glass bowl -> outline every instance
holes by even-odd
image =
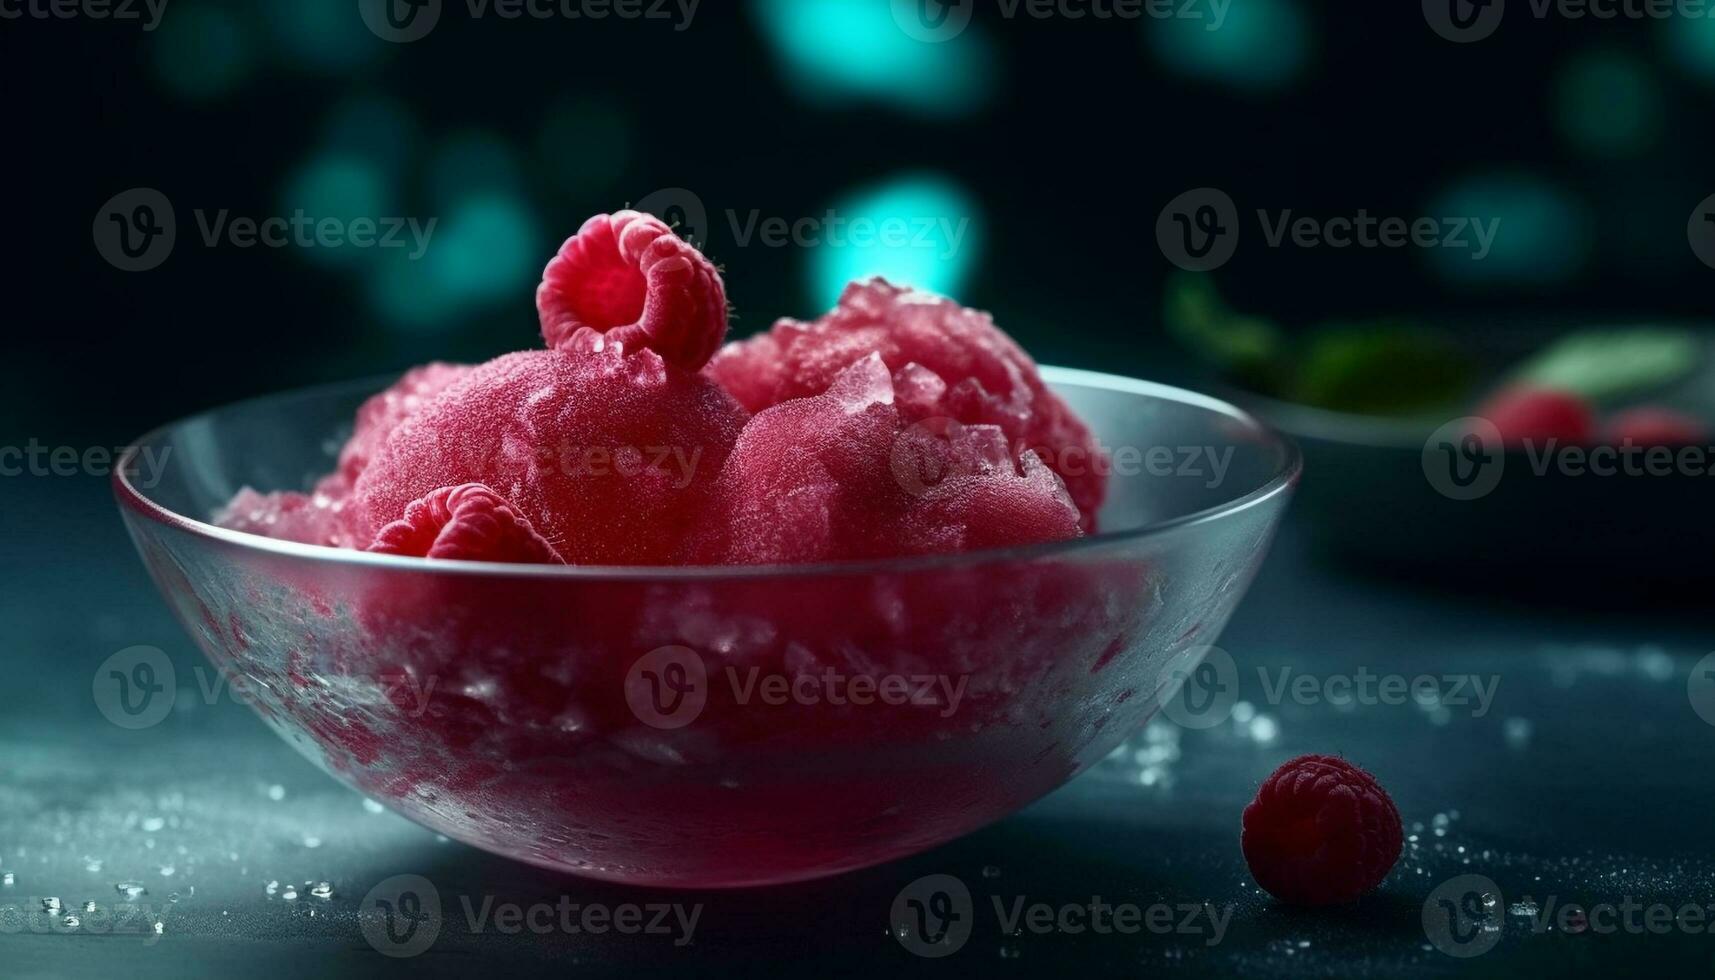
[[[387,380],[323,387],[243,402],[170,425],[143,437],[120,464],[114,483],[124,521],[155,582],[196,641],[274,730],[337,779],[452,839],[541,866],[637,885],[687,887],[755,886],[831,875],[919,852],[1016,811],[1104,757],[1155,714],[1226,623],[1257,570],[1299,475],[1297,450],[1275,433],[1226,403],[1167,386],[1051,367],[1043,374],[1090,424],[1114,457],[1110,496],[1098,536],[1024,548],[873,562],[771,567],[566,567],[430,561],[291,543],[215,527],[208,518],[240,488],[303,489],[328,470],[359,403]],[[144,488],[135,461],[157,461]]]

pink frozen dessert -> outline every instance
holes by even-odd
[[[546,349],[507,354],[477,367],[436,363],[417,368],[363,405],[335,470],[308,493],[241,491],[216,519],[228,527],[302,542],[429,558],[620,566],[798,563],[965,551],[1064,540],[1092,531],[1105,490],[1105,459],[1086,426],[1043,382],[1033,361],[982,312],[879,280],[851,284],[837,307],[815,322],[783,320],[762,336],[724,346],[728,302],[719,272],[702,254],[649,214],[625,211],[593,217],[552,257],[535,296]]]

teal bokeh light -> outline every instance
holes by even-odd
[[[417,257],[408,249],[391,250],[376,267],[368,286],[371,306],[390,327],[411,330],[430,330],[446,327],[474,309],[499,303],[525,303],[545,258],[532,209],[517,196],[482,191],[455,203],[429,234],[428,249]]]
[[[1489,284],[1545,285],[1563,282],[1578,274],[1587,262],[1591,248],[1590,219],[1582,203],[1550,182],[1527,173],[1497,173],[1468,178],[1449,187],[1431,205],[1426,215],[1440,219],[1471,219],[1484,222],[1499,220],[1490,251],[1482,260],[1474,259],[1471,248],[1437,248],[1427,251],[1433,266],[1450,281]],[[1465,238],[1474,242],[1475,231],[1467,230]]]
[[[1222,83],[1243,89],[1264,90],[1285,86],[1298,78],[1312,59],[1313,32],[1296,0],[1233,0],[1222,15],[1210,4],[1192,4],[1188,9],[1200,11],[1204,17],[1144,18],[1148,42],[1158,59],[1171,71],[1196,79]],[[1176,2],[1174,10],[1185,8]]]
[[[544,172],[556,187],[575,194],[590,195],[599,194],[618,183],[631,159],[634,136],[630,119],[620,107],[599,98],[575,98],[556,103],[545,115],[537,140],[537,149]]]
[[[281,216],[289,218],[300,212],[313,221],[335,219],[348,229],[357,218],[378,222],[397,214],[389,180],[382,168],[365,157],[330,150],[313,157],[288,177],[281,198]],[[347,266],[375,259],[382,248],[345,245],[338,247],[316,247],[299,250],[306,257],[326,265]]]
[[[1650,65],[1623,50],[1599,50],[1578,54],[1563,66],[1555,85],[1555,115],[1558,126],[1570,144],[1586,154],[1613,159],[1643,153],[1654,147],[1662,133],[1664,95]]]
[[[1715,16],[1696,17],[1677,16],[1664,19],[1660,24],[1664,43],[1672,60],[1688,73],[1715,85]]]
[[[175,4],[164,15],[149,45],[155,73],[164,86],[178,96],[196,100],[214,100],[230,94],[251,76],[255,59],[254,41],[240,17],[229,10],[200,3]]]
[[[398,100],[380,94],[361,94],[344,100],[334,108],[323,125],[323,142],[331,150],[360,157],[382,168],[391,176],[402,173],[413,156],[419,141],[418,126],[409,109]]]
[[[882,101],[921,115],[958,115],[978,107],[990,93],[994,76],[988,42],[974,26],[943,42],[933,43],[913,38],[896,22],[889,0],[751,0],[754,15],[796,93],[825,103],[846,100]]]
[[[818,308],[832,306],[850,280],[880,275],[899,285],[909,285],[956,297],[960,296],[982,249],[982,222],[976,202],[957,184],[938,175],[920,174],[900,177],[878,186],[856,190],[831,208],[837,223],[823,219],[819,244],[807,244],[809,289]]]
[[[451,136],[436,148],[428,166],[427,187],[430,197],[438,209],[448,209],[454,203],[476,194],[514,194],[520,191],[524,178],[516,150],[508,141],[492,133],[480,131],[468,131]]]
[[[344,71],[374,60],[385,48],[365,26],[357,14],[353,0],[265,0],[259,4],[266,27],[265,39],[273,45],[277,59],[294,68],[322,72]]]
[[[451,296],[462,302],[486,303],[492,300],[528,296],[546,258],[532,209],[521,199],[508,194],[478,193],[456,204],[443,219],[425,260]]]

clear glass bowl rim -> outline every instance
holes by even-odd
[[[1044,381],[1093,387],[1173,402],[1222,414],[1256,432],[1280,462],[1266,483],[1230,501],[1163,521],[1056,542],[957,553],[802,564],[695,566],[570,566],[444,560],[388,555],[280,540],[224,528],[175,512],[157,503],[132,484],[129,477],[141,448],[196,420],[241,406],[294,399],[371,385],[377,392],[397,378],[394,374],[301,387],[231,403],[156,427],[130,444],[113,469],[112,484],[119,503],[141,517],[175,530],[251,551],[327,563],[433,573],[591,581],[697,582],[904,573],[1063,557],[1169,535],[1238,514],[1291,490],[1302,472],[1302,459],[1296,443],[1254,416],[1221,399],[1164,384],[1094,371],[1043,365],[1040,369]]]

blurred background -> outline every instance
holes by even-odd
[[[411,41],[355,0],[173,0],[157,13],[135,0],[129,18],[43,15],[40,3],[0,22],[0,78],[8,98],[9,284],[17,303],[0,442],[117,446],[154,425],[228,400],[301,384],[394,371],[430,358],[479,359],[537,343],[531,291],[546,257],[587,215],[641,202],[700,203],[707,218],[674,211],[725,269],[739,335],[825,309],[850,276],[878,270],[988,308],[1043,361],[1184,381],[1185,360],[1161,329],[1162,289],[1172,269],[1152,233],[1164,205],[1191,188],[1221,188],[1245,216],[1244,239],[1218,276],[1228,299],[1287,324],[1398,313],[1692,316],[1707,311],[1710,272],[1687,242],[1687,219],[1715,189],[1708,118],[1715,99],[1715,19],[1539,19],[1523,7],[1480,42],[1444,39],[1416,3],[1357,10],[1306,0],[1178,0],[1172,19],[1078,1],[1042,17],[1032,5],[844,0],[642,1],[631,16],[587,17],[589,8],[540,0],[534,7],[450,0],[418,10]],[[1266,247],[1253,212],[1500,219],[1491,253],[1478,263],[1458,248]],[[400,222],[399,247],[243,245],[227,218]],[[176,225],[170,252],[124,272],[102,254],[102,221],[134,211],[139,188],[166,198]],[[911,242],[864,242],[825,221],[830,208],[844,219],[898,217],[911,222]],[[939,24],[944,40],[913,37],[897,9]],[[803,219],[801,235],[766,234]]]
[[[1186,339],[1244,338],[1248,315],[1293,338],[1332,323],[1446,322],[1479,347],[1498,324],[1649,323],[1706,319],[1715,264],[1715,16],[1537,17],[1535,2],[1336,3],[1313,0],[588,0],[0,0],[0,91],[5,92],[6,286],[12,303],[0,400],[0,449],[120,447],[157,425],[238,399],[315,383],[392,373],[431,359],[475,361],[539,344],[532,290],[549,255],[589,215],[642,204],[675,221],[724,267],[737,337],[827,309],[850,278],[877,272],[986,308],[1041,361],[1216,389],[1232,380]],[[1052,894],[1243,894],[1246,937],[1198,963],[1218,973],[1446,972],[1423,938],[1417,886],[1480,864],[1508,890],[1705,897],[1715,876],[1703,833],[1715,699],[1706,583],[1672,616],[1632,596],[1606,610],[1563,588],[1602,564],[1637,584],[1647,566],[1682,584],[1709,570],[1708,481],[1508,480],[1482,504],[1449,498],[1418,465],[1424,434],[1372,439],[1324,439],[1283,537],[1225,642],[1246,665],[1283,664],[1333,677],[1368,667],[1506,676],[1495,714],[1471,719],[1427,706],[1343,712],[1286,705],[1180,741],[1151,728],[1129,766],[917,863],[722,906],[755,927],[702,952],[793,957],[827,975],[874,967],[880,913],[906,877],[944,869]],[[0,899],[58,891],[69,902],[168,860],[154,892],[200,884],[169,932],[224,976],[291,953],[343,956],[349,975],[370,976],[377,961],[345,927],[288,913],[262,882],[332,878],[351,900],[405,856],[474,894],[552,895],[564,880],[448,844],[360,802],[291,753],[233,696],[195,696],[188,679],[203,661],[126,545],[103,474],[86,467],[69,480],[0,472],[0,609],[10,710],[0,714]],[[1387,777],[1409,819],[1433,824],[1402,888],[1354,919],[1277,916],[1246,882],[1234,841],[1237,811],[1286,754],[1353,750]],[[103,722],[89,691],[98,663],[136,643],[169,649],[186,684],[169,723],[141,735]],[[146,961],[118,944],[40,942],[0,974],[183,976],[179,953]],[[1351,529],[1347,546],[1443,559],[1432,590],[1333,570],[1306,558],[1309,526]],[[1309,216],[1322,232],[1358,216],[1432,222],[1437,245],[1343,248],[1266,240],[1280,221]],[[1525,602],[1477,602],[1443,588],[1484,569],[1500,541],[1550,582]],[[1214,261],[1187,260],[1158,229],[1229,201],[1238,235]],[[1592,954],[1574,943],[1517,942],[1487,964],[1499,973],[1589,968]],[[1175,962],[1113,942],[1073,950],[1118,971]],[[1708,972],[1706,935],[1650,947]],[[1238,315],[1195,322],[1213,287]],[[626,971],[598,945],[578,969]],[[1613,944],[1600,962],[1636,967],[1635,947]],[[1609,793],[1588,785],[1591,772],[1621,774]],[[1214,268],[1190,287],[1182,265]],[[1624,508],[1652,533],[1611,520]],[[537,946],[492,943],[523,959]]]

